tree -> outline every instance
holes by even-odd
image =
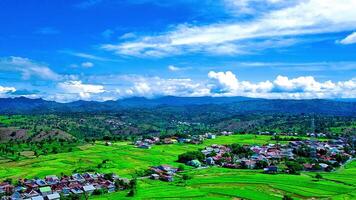
[[[137,179],[132,179],[129,184],[129,186],[131,189],[127,195],[128,197],[132,197],[136,195],[137,193]]]
[[[317,173],[315,177],[316,178],[319,180],[323,178],[321,174]]]
[[[291,161],[287,161],[289,162],[286,162],[286,165],[290,174],[296,174],[303,169],[303,166],[296,162]]]
[[[256,162],[255,169],[262,169],[268,166],[268,162],[267,162],[263,160],[259,160]]]
[[[192,179],[192,177],[186,174],[183,174],[182,177],[183,180],[188,180]]]
[[[293,198],[288,195],[284,195],[282,199],[283,200],[293,200]]]
[[[184,153],[178,156],[178,162],[185,163],[192,160],[196,160],[203,161],[205,157],[205,155],[199,151],[192,151],[190,152]]]
[[[183,165],[179,165],[178,168],[179,171],[184,171],[185,170],[185,166]]]

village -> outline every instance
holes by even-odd
[[[200,135],[185,135],[184,137],[180,137],[176,136],[162,138],[156,137],[150,137],[143,139],[136,140],[133,144],[138,148],[146,149],[150,149],[152,145],[171,144],[178,143],[195,144],[199,144],[203,143],[204,140],[209,139],[214,139],[218,136],[228,136],[233,134],[233,132],[225,131],[223,131],[218,134],[208,133],[207,133]]]
[[[203,168],[213,166],[236,169],[259,169],[266,173],[272,174],[279,173],[289,173],[294,174],[300,171],[331,171],[347,162],[355,156],[355,151],[353,146],[355,138],[348,138],[338,137],[337,139],[327,140],[303,139],[281,143],[277,142],[273,144],[255,145],[242,145],[238,144],[222,145],[214,144],[194,152],[189,152],[179,155],[177,161],[196,168]],[[49,175],[44,178],[25,179],[21,179],[14,183],[10,180],[6,180],[0,184],[0,194],[1,200],[57,200],[74,195],[79,195],[87,197],[91,195],[98,195],[128,189],[130,188],[130,179],[122,178],[114,174],[109,174],[91,173],[87,172],[82,174],[77,173],[67,176],[58,177],[54,175]],[[133,143],[137,148],[150,149],[152,145],[161,145],[178,143],[199,144],[208,139],[214,140],[217,136],[229,136],[233,134],[232,132],[224,131],[217,134],[208,133],[201,135],[195,135],[183,137],[177,137],[173,136],[164,138],[152,137],[138,140]],[[147,178],[169,182],[173,182],[176,174],[184,170],[177,167],[162,164],[158,166],[153,166],[148,169],[149,173],[142,177],[138,177],[141,179]],[[111,145],[110,141],[105,145]]]
[[[181,161],[185,162],[186,164],[194,167],[211,166],[219,166],[229,168],[252,169],[262,169],[267,173],[277,173],[278,171],[282,172],[279,168],[283,162],[285,166],[283,171],[287,173],[293,173],[297,170],[298,171],[306,170],[307,171],[331,171],[340,166],[352,158],[355,154],[355,150],[352,149],[346,138],[338,138],[340,139],[326,141],[308,140],[292,141],[287,144],[268,144],[260,146],[256,145],[240,145],[236,144],[228,145],[212,145],[200,151],[204,156],[199,159],[187,160],[183,157],[191,158],[193,156],[191,152],[181,155]]]
[[[13,184],[11,180],[8,180],[0,183],[0,200],[58,200],[71,195],[82,195],[89,196],[94,194],[111,193],[120,190],[127,189],[130,183],[130,180],[125,178],[121,178],[115,174],[84,173],[82,174],[76,173],[70,176],[66,176],[58,177],[54,175],[49,175],[42,179],[38,178],[32,179],[20,179],[18,182]]]

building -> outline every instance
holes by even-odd
[[[47,195],[46,198],[48,200],[59,200],[60,198],[60,197],[59,193],[55,192],[55,193]]]
[[[83,185],[83,190],[85,193],[92,194],[96,188],[92,185],[85,185],[84,187]]]

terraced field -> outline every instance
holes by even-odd
[[[282,199],[283,195],[287,194],[296,199],[356,199],[356,187],[355,183],[356,171],[356,162],[349,163],[344,169],[335,172],[322,174],[324,179],[318,181],[314,177],[316,173],[303,173],[300,175],[288,175],[284,174],[272,175],[266,175],[254,170],[240,170],[217,168],[217,167],[199,170],[191,170],[186,173],[192,176],[192,179],[187,181],[177,180],[172,183],[148,180],[140,180],[138,191],[136,198],[141,199],[233,199]],[[93,198],[103,200],[125,198],[125,193],[119,192]]]
[[[97,143],[94,145],[86,145],[79,148],[82,150],[78,150],[68,153],[53,154],[37,158],[21,160],[16,162],[9,162],[0,164],[0,179],[9,178],[29,178],[37,176],[41,177],[50,174],[60,175],[62,173],[69,174],[76,170],[94,169],[101,172],[114,172],[122,176],[130,177],[136,170],[146,170],[149,166],[163,164],[179,165],[176,161],[179,154],[189,151],[196,150],[212,144],[229,144],[233,143],[250,144],[260,144],[269,143],[270,136],[238,135],[226,137],[220,137],[214,140],[206,140],[204,144],[198,145],[177,144],[169,145],[157,145],[152,147],[152,149],[139,149],[125,142],[114,143],[112,146],[106,146],[102,143]],[[104,160],[110,160],[101,169],[96,168]]]
[[[356,199],[356,162],[352,161],[338,171],[330,173],[322,173],[323,179],[319,180],[314,179],[315,173],[303,173],[299,175],[288,175],[284,174],[268,175],[255,170],[239,170],[214,167],[205,169],[192,169],[187,167],[186,174],[193,178],[186,181],[178,177],[171,183],[146,179],[138,181],[138,192],[134,199],[240,199],[281,199],[286,193],[296,199]],[[226,137],[219,137],[214,140],[207,140],[201,145],[187,145],[183,144],[163,145],[157,145],[148,150],[138,149],[124,142],[116,143],[111,146],[106,146],[101,143],[83,146],[78,150],[71,153],[65,153],[50,155],[32,159],[28,159],[16,162],[6,162],[0,164],[0,179],[11,178],[43,176],[50,174],[69,174],[76,170],[87,170],[91,168],[101,172],[114,172],[121,176],[130,177],[137,171],[143,170],[153,165],[165,164],[178,165],[175,161],[178,155],[184,152],[198,149],[211,144],[227,144],[231,143],[252,144],[261,144],[271,142],[269,136],[238,135]],[[98,196],[93,196],[92,198],[101,200],[125,198],[126,192],[119,192]],[[105,159],[110,160],[100,168],[97,167]]]

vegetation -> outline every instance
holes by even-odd
[[[215,199],[222,199],[240,198],[251,199],[282,199],[284,195],[288,195],[294,199],[307,198],[331,198],[335,199],[348,198],[355,198],[355,187],[356,163],[355,161],[334,172],[324,173],[319,173],[323,178],[315,182],[316,173],[310,172],[301,172],[300,176],[284,174],[271,175],[265,174],[261,171],[241,169],[230,169],[214,167],[206,169],[195,170],[186,165],[184,172],[171,183],[146,179],[136,180],[135,191],[130,188],[132,184],[126,186],[130,194],[137,198],[153,199],[162,198]],[[89,144],[80,147],[72,152],[45,155],[35,158],[11,162],[2,163],[0,167],[0,179],[10,178],[14,180],[21,177],[42,177],[49,174],[70,174],[74,170],[92,170],[100,172],[114,172],[121,176],[131,178],[137,171],[141,171],[160,164],[168,164],[178,167],[178,155],[190,151],[196,151],[206,146],[215,144],[258,144],[273,143],[268,136],[242,135],[234,135],[227,137],[221,136],[214,140],[207,140],[201,145],[180,144],[162,145],[157,145],[149,149],[138,149],[126,142],[118,142],[106,147],[104,142],[97,142],[93,145]],[[119,192],[100,195],[92,195],[90,199],[113,199],[128,198],[128,192]],[[101,163],[106,163],[100,168],[96,167]],[[183,186],[180,180],[184,180]]]
[[[254,170],[246,169],[231,169],[215,167],[197,170],[181,164],[194,159],[202,161],[204,157],[200,151],[204,147],[214,144],[227,144],[235,155],[242,157],[253,154],[245,145],[260,145],[270,143],[284,143],[301,140],[309,137],[306,133],[315,132],[324,134],[320,140],[336,138],[341,135],[356,135],[355,103],[314,100],[299,101],[265,100],[255,100],[247,99],[225,102],[226,100],[197,99],[194,103],[186,103],[173,98],[154,100],[137,99],[120,102],[75,102],[68,104],[61,104],[20,98],[15,105],[9,100],[1,99],[0,118],[0,179],[14,182],[19,178],[43,177],[50,174],[60,175],[81,172],[115,173],[122,177],[135,178],[130,183],[116,182],[117,188],[125,189],[129,192],[108,193],[97,189],[89,199],[155,199],[159,198],[218,199],[356,199],[355,189],[356,161],[351,161],[339,168],[338,163],[346,162],[347,158],[341,154],[336,156],[338,162],[324,172],[303,172],[301,163],[315,163],[311,158],[311,149],[306,145],[294,151],[299,156],[295,161],[284,160],[280,162],[288,173],[271,175],[263,173],[262,169],[268,165],[264,162],[258,162]],[[151,149],[139,149],[131,145],[133,141],[154,136],[162,138],[173,136],[182,137],[210,132],[219,133],[223,131],[230,131],[236,134],[228,137],[221,136],[211,140],[206,140],[201,144],[185,144],[153,145]],[[148,167],[167,164],[180,168],[174,182],[166,182],[137,178],[145,175]],[[63,199],[87,199],[85,196],[71,195]],[[313,169],[317,170],[321,165],[315,164]],[[207,106],[200,102],[213,102]],[[354,149],[344,149],[348,153]],[[322,149],[316,153],[323,154]],[[232,155],[222,155],[227,158]]]

